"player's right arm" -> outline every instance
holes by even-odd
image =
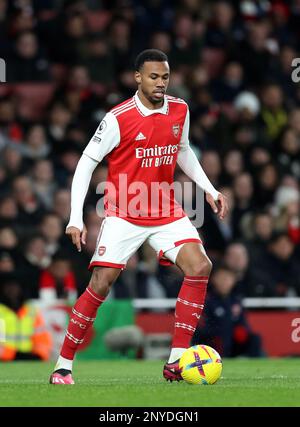
[[[119,126],[116,117],[111,113],[107,113],[94,134],[84,151],[77,165],[74,175],[71,188],[71,210],[70,219],[66,229],[66,234],[70,236],[73,244],[77,247],[78,251],[81,251],[81,243],[86,244],[87,230],[83,221],[83,208],[84,202],[89,186],[92,174],[100,161],[120,143],[120,135]]]

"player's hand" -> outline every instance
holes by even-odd
[[[218,194],[218,199],[215,201],[210,193],[206,193],[206,200],[210,205],[212,209],[218,216],[221,220],[224,219],[228,212],[228,204],[226,196],[221,193]]]
[[[83,230],[81,231],[76,227],[73,226],[67,227],[65,234],[69,236],[70,236],[71,239],[73,244],[76,246],[78,251],[81,252],[81,243],[85,245],[86,243],[87,230],[85,225],[83,225]]]

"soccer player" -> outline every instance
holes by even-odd
[[[71,191],[71,216],[66,231],[79,251],[86,240],[87,230],[83,222],[83,205],[93,171],[106,155],[108,163],[108,174],[105,198],[105,214],[89,269],[93,272],[89,284],[74,306],[60,355],[50,379],[50,384],[74,384],[72,376],[72,364],[77,348],[81,344],[88,329],[92,324],[111,287],[134,252],[147,240],[162,261],[176,264],[185,275],[176,303],[174,335],[169,359],[163,369],[163,376],[169,381],[182,380],[178,363],[182,353],[188,348],[204,306],[207,285],[212,265],[206,254],[196,229],[174,198],[174,192],[164,190],[163,184],[172,185],[176,163],[206,193],[206,200],[221,220],[228,210],[225,197],[213,187],[189,145],[189,108],[183,100],[166,95],[170,74],[167,56],[159,50],[149,49],[140,53],[136,59],[135,74],[138,89],[134,96],[117,106],[107,113],[80,158],[73,179]],[[162,184],[162,197],[155,198],[155,184]]]

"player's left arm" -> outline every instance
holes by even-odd
[[[206,195],[206,200],[210,205],[213,210],[221,220],[225,217],[228,211],[228,205],[226,197],[220,192],[216,190],[208,178],[189,144],[188,133],[189,135],[189,111],[187,107],[187,111],[184,125],[181,140],[179,146],[179,151],[177,161],[178,164],[185,174],[201,188],[202,188]]]

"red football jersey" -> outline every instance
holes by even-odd
[[[181,136],[187,113],[187,104],[181,99],[165,96],[164,112],[144,115],[135,96],[112,109],[111,113],[117,118],[120,134],[120,143],[107,155],[108,165],[108,184],[105,205],[107,216],[116,215],[138,225],[152,225],[165,224],[185,216],[181,206],[174,200],[174,190],[172,186]]]

